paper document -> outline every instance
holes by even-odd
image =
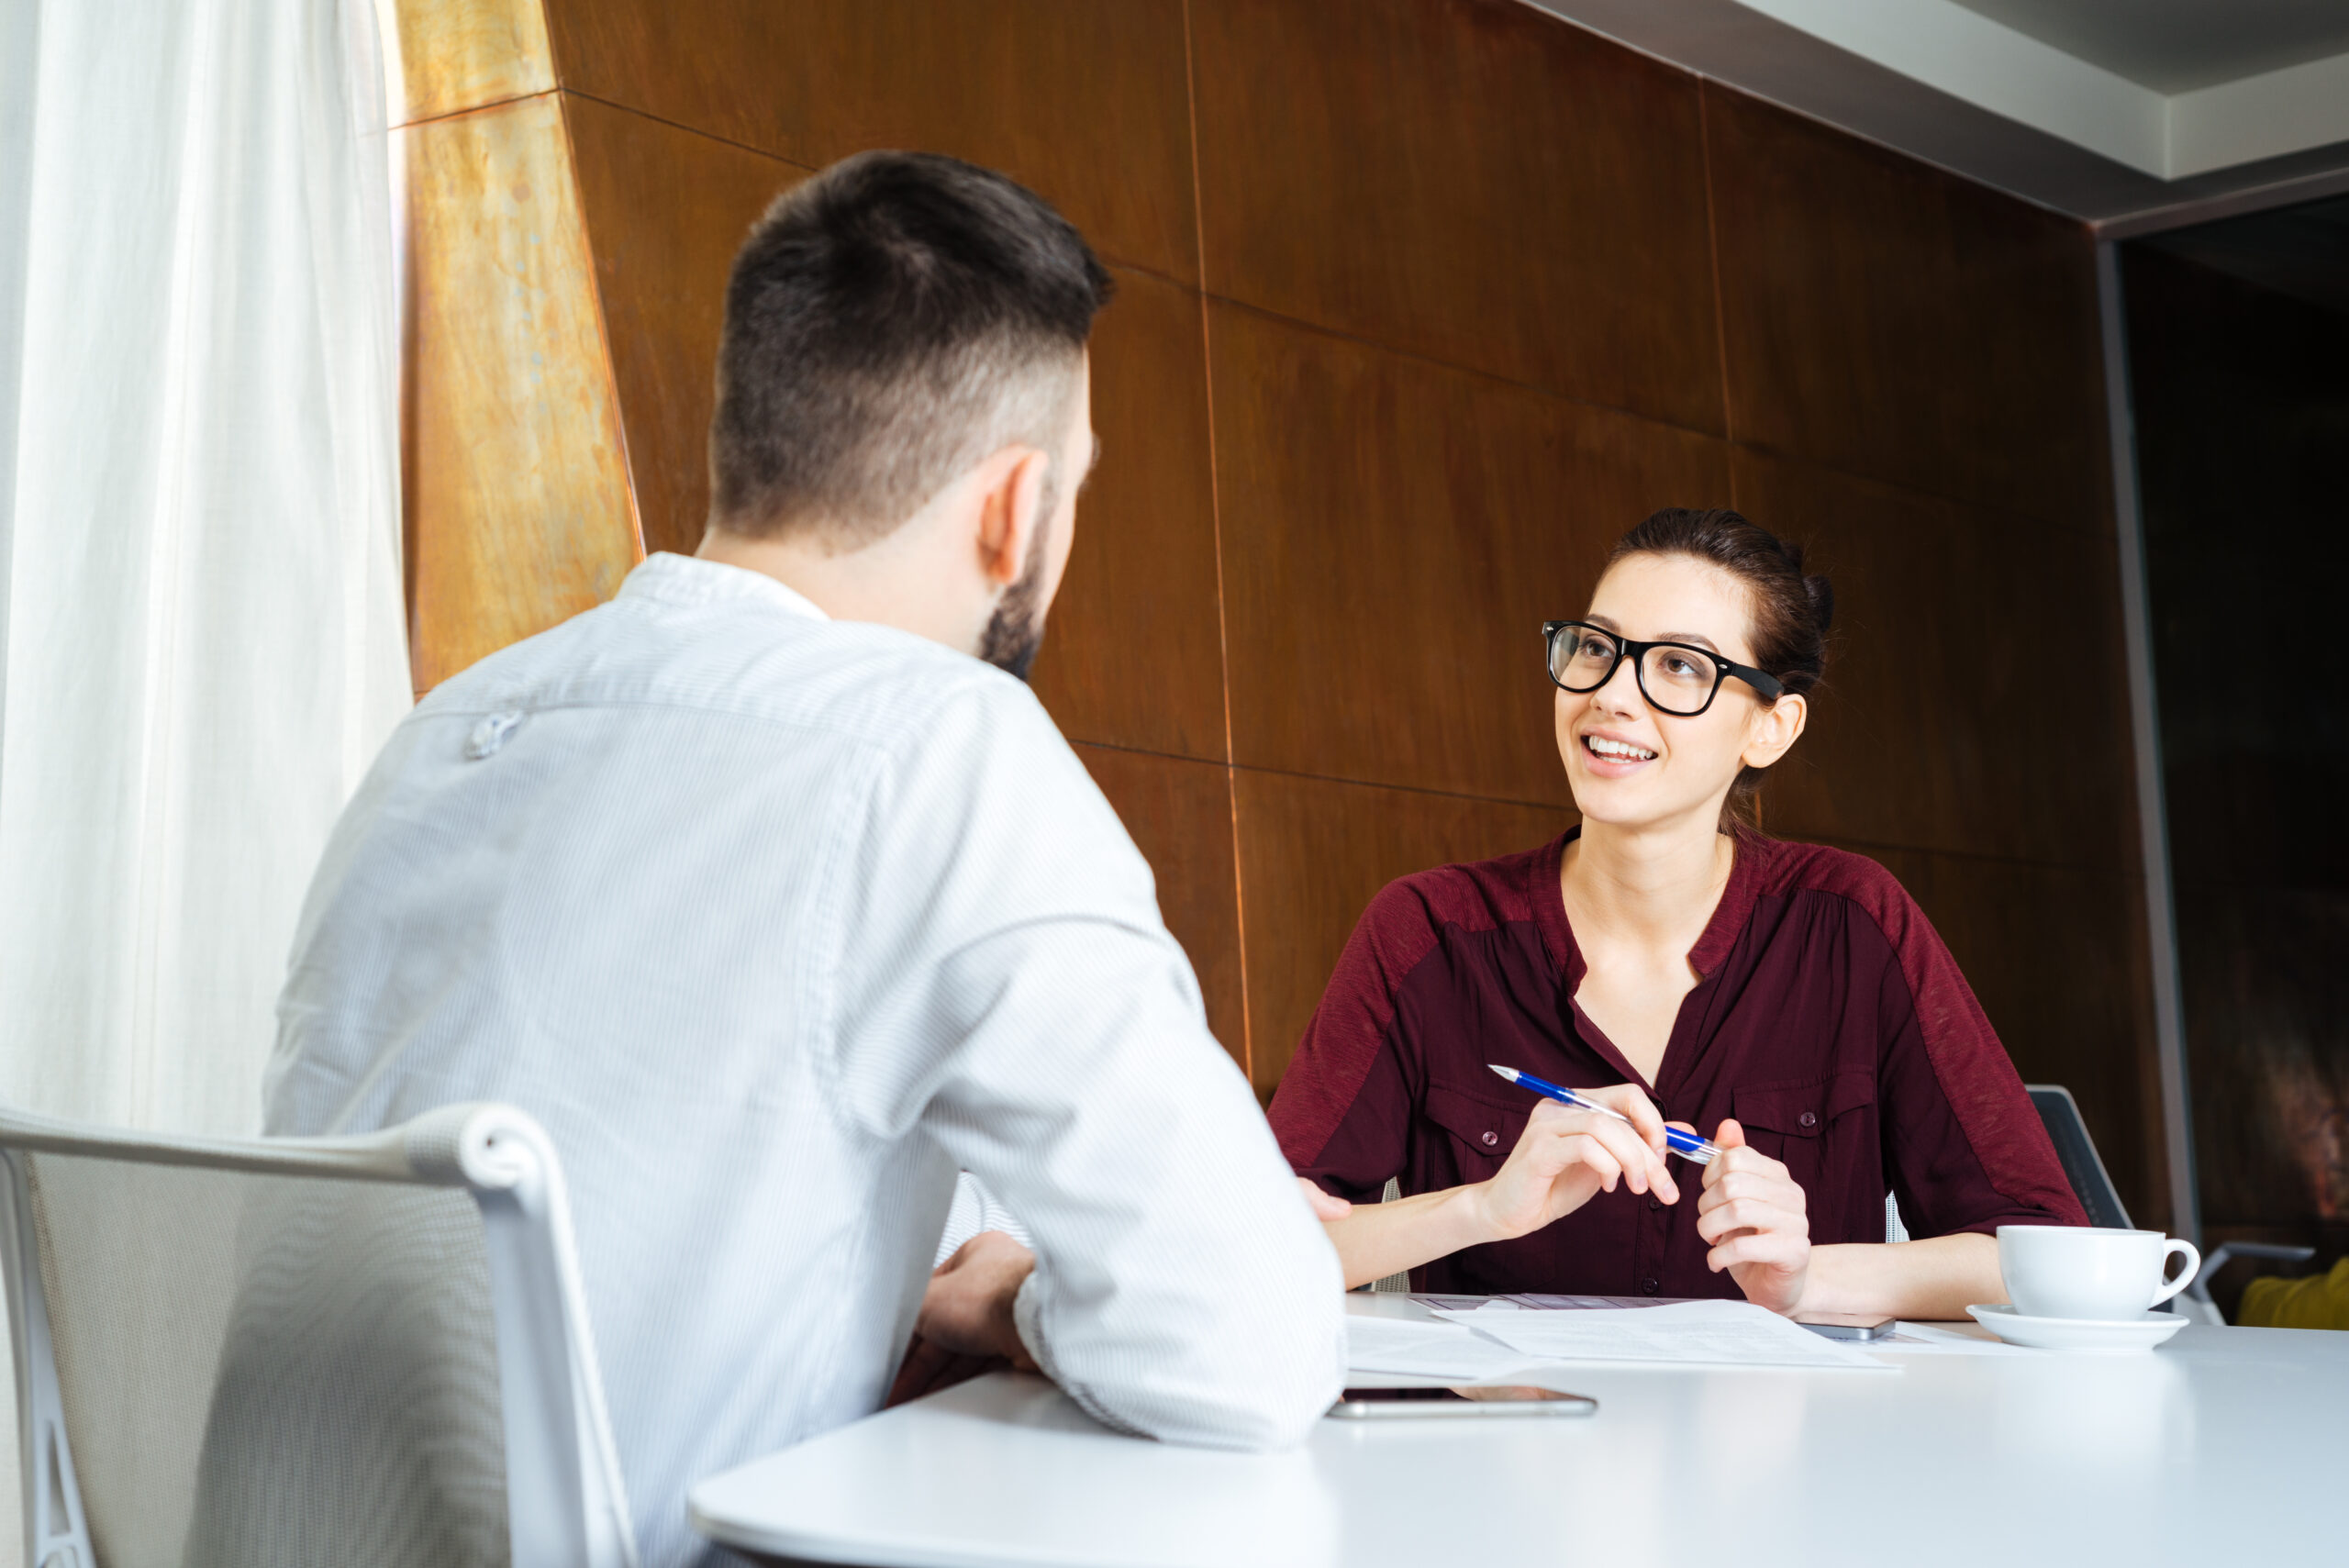
[[[1452,1324],[1371,1316],[1349,1316],[1349,1371],[1456,1378],[1471,1380],[1500,1375],[1537,1359]]]
[[[1764,1365],[1881,1371],[1888,1368],[1853,1347],[1815,1335],[1786,1318],[1745,1301],[1708,1300],[1623,1310],[1530,1310],[1517,1307],[1489,1305],[1472,1310],[1439,1309],[1437,1316],[1469,1326],[1518,1351],[1541,1360],[1631,1362],[1688,1364]]]

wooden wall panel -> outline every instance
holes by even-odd
[[[1150,275],[1126,271],[1118,273],[1119,295],[1097,322],[1091,350],[1093,414],[1102,458],[1080,502],[1074,547],[1034,675],[1037,691],[1065,733],[1079,740],[1222,761],[1227,753],[1215,509],[1199,305],[1197,295]]]
[[[1765,793],[1766,821],[1778,832],[2087,866],[2118,873],[2137,864],[2136,817],[2115,545],[2105,539],[1740,449],[1734,461],[1739,504],[1757,521],[1809,546],[1807,564],[1830,575],[1838,595],[1837,622],[1825,685],[1815,696],[1811,727]]]
[[[2086,228],[1709,83],[1705,89],[1718,237],[1731,433],[1739,439],[1933,494],[2012,509],[2070,527],[2109,532],[2093,241]]]
[[[1339,19],[1319,0],[1194,0],[1201,214],[1209,291],[1284,314],[1557,392],[1718,433],[1723,424],[1696,80],[1507,0],[1354,0]]]
[[[1160,907],[1168,928],[1189,956],[1202,989],[1210,1029],[1245,1072],[1248,1057],[1230,769],[1219,765],[1079,743],[1074,747],[1156,874]]]
[[[1848,846],[1884,862],[1901,881],[1944,939],[2025,1082],[2060,1084],[2072,1090],[2110,1173],[2137,1225],[2162,1227],[2170,1223],[2160,1151],[2160,1110],[2148,980],[2140,933],[2143,887],[2137,877],[1920,851]]]
[[[1115,5],[1068,5],[1033,0],[550,0],[550,25],[562,86],[816,168],[866,148],[896,148],[947,152],[1008,172],[1057,204],[1108,257],[1189,282],[1197,276],[1182,0],[1120,0]]]
[[[1730,481],[1725,448],[1709,439],[1297,327],[1240,307],[1215,305],[1211,322],[1235,760],[1242,764],[1531,802],[1566,800],[1538,628],[1543,620],[1581,612],[1612,539],[1660,505],[1726,503]]]
[[[1569,808],[1528,806],[1240,769],[1234,771],[1249,994],[1252,1073],[1260,1099],[1269,1100],[1357,919],[1375,892],[1397,876],[1448,862],[1486,858],[1537,846],[1562,832],[1576,819]]]
[[[396,126],[548,91],[556,85],[542,0],[397,0],[392,9],[398,76],[393,86],[397,100],[389,106],[391,124]]]
[[[700,542],[708,505],[707,432],[714,399],[713,370],[731,261],[750,227],[775,196],[805,177],[805,172],[775,159],[574,95],[562,98],[577,161],[583,206],[593,246],[605,328],[627,432],[627,454],[647,550],[691,553]]]
[[[598,324],[592,267],[560,110],[551,95],[402,129],[409,183],[409,414],[405,476],[413,676],[425,690],[484,655],[607,599],[640,556],[617,406]]]

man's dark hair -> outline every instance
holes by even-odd
[[[1042,199],[1000,174],[941,155],[874,150],[845,159],[776,198],[738,253],[729,284],[710,441],[714,522],[733,534],[769,538],[810,526],[825,529],[829,548],[851,550],[887,534],[956,475],[1003,446],[1024,441],[1057,457],[1092,320],[1112,291],[1108,275],[1079,233]]]

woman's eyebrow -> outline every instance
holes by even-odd
[[[1695,644],[1714,652],[1720,652],[1720,648],[1703,634],[1692,632],[1667,632],[1656,640]]]

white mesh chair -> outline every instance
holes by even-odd
[[[0,1112],[0,1244],[17,1376],[28,1568],[635,1568],[634,1541],[583,1305],[561,1172],[550,1140],[527,1114],[498,1105],[456,1105],[373,1136],[309,1140],[216,1140],[128,1133]]]

